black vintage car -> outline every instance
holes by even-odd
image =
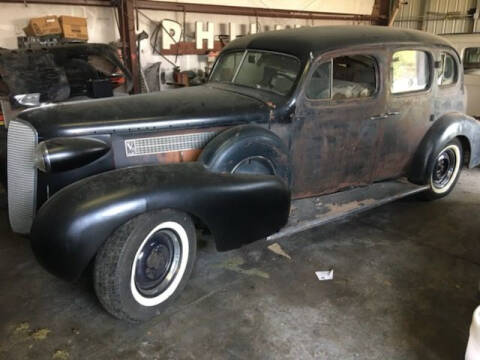
[[[421,196],[430,199],[442,198],[453,189],[463,165],[470,167],[480,164],[480,125],[465,114],[465,93],[462,70],[457,52],[442,38],[416,31],[403,31],[380,27],[334,26],[269,32],[236,39],[223,50],[206,85],[145,95],[50,105],[22,112],[8,127],[8,193],[10,222],[14,231],[31,235],[33,250],[39,261],[52,273],[68,280],[77,279],[90,262],[94,262],[95,289],[102,304],[114,316],[132,321],[144,320],[156,314],[171,302],[184,286],[192,270],[196,252],[195,226],[205,227],[213,234],[218,251],[228,250],[275,233],[288,221],[291,199],[306,198],[403,177],[425,189]]]

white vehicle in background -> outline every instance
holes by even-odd
[[[476,117],[480,117],[480,33],[472,33],[468,34],[451,34],[442,36],[451,42],[460,55],[464,66],[464,79],[467,92],[467,114]]]

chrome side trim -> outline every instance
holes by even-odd
[[[151,137],[125,140],[125,151],[127,157],[149,155],[188,150],[203,148],[207,142],[211,140],[215,134],[215,132],[204,132],[200,133],[194,133],[175,135],[171,135],[155,137]]]

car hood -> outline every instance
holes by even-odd
[[[126,132],[149,131],[157,129],[179,129],[193,127],[199,128],[239,123],[264,123],[268,121],[271,108],[267,103],[257,98],[236,92],[218,88],[206,84],[201,86],[177,89],[169,91],[113,98],[81,101],[47,105],[24,111],[17,116],[20,120],[29,122],[37,131],[40,139],[62,136],[78,136],[82,135]]]

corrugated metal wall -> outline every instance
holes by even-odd
[[[401,1],[400,10],[394,22],[394,27],[407,28],[422,30],[437,34],[454,33],[468,33],[476,31],[480,31],[480,27],[476,18],[476,8],[480,6],[480,0],[409,0],[407,1]]]

